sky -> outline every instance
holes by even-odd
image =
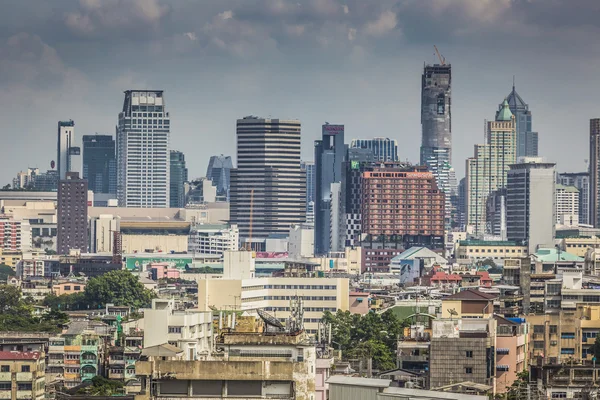
[[[540,155],[557,164],[558,171],[584,171],[589,154],[589,118],[600,117],[598,71],[600,64],[600,1],[596,0],[192,0],[4,0],[0,17],[0,157],[0,184],[8,183],[17,172],[33,166],[46,170],[56,157],[57,120],[74,119],[77,144],[85,134],[114,134],[125,89],[165,89],[165,102],[171,117],[171,148],[185,152],[190,177],[203,177],[211,154],[235,155],[235,120],[247,115],[299,119],[302,124],[302,159],[313,160],[313,141],[319,138],[323,122],[344,124],[347,143],[353,138],[389,137],[398,140],[400,159],[418,162],[421,135],[420,116],[420,86],[423,64],[435,62],[434,43],[452,66],[452,114],[453,162],[459,179],[464,175],[465,159],[473,155],[473,145],[484,141],[484,120],[493,118],[497,107],[510,92],[514,75],[517,90],[533,112],[533,129],[539,132]]]

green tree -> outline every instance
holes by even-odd
[[[60,331],[61,327],[67,320],[66,315],[56,314],[50,314],[40,317],[34,316],[32,303],[21,297],[20,289],[14,286],[8,285],[0,285],[0,331],[43,332],[56,332]]]
[[[517,373],[517,378],[508,390],[506,394],[506,400],[517,400],[522,398],[522,394],[526,391],[529,384],[529,372],[526,370]]]
[[[84,304],[90,308],[97,308],[105,306],[108,303],[113,303],[117,305],[137,308],[149,306],[154,295],[153,292],[145,288],[133,274],[126,270],[120,270],[116,271],[112,271],[89,280],[84,291]]]
[[[16,274],[14,270],[9,266],[4,264],[0,264],[0,281],[4,282],[11,276],[15,276]]]
[[[600,362],[600,336],[597,336],[594,343],[591,347],[590,349],[597,361],[598,362]]]
[[[101,376],[96,376],[92,378],[92,385],[79,389],[77,393],[80,394],[87,394],[93,396],[112,396],[122,394],[123,390],[123,383],[121,382],[107,379]]]

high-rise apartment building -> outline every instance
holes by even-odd
[[[506,201],[507,235],[508,240],[522,243],[528,246],[529,253],[534,254],[539,246],[548,246],[552,247],[555,234],[555,225],[556,221],[555,210],[555,164],[542,162],[538,159],[526,159],[525,162],[511,165],[507,175],[507,197]]]
[[[590,179],[589,172],[580,172],[578,173],[562,173],[558,175],[557,182],[563,185],[576,187],[579,191],[579,223],[581,224],[590,225]]]
[[[579,190],[573,186],[567,186],[560,184],[556,184],[556,197],[555,201],[556,207],[556,223],[564,225],[575,226],[579,225]]]
[[[117,196],[120,207],[155,208],[164,208],[170,206],[170,192],[169,179],[170,160],[169,147],[170,121],[169,114],[166,110],[164,98],[162,90],[126,90],[122,111],[119,114],[119,118],[117,130]]]
[[[538,133],[532,131],[532,114],[527,103],[526,104],[516,91],[513,83],[512,92],[506,97],[510,110],[515,117],[516,130],[517,134],[517,157],[538,157]],[[499,106],[499,111],[501,111],[503,106],[501,103]]]
[[[291,226],[305,221],[306,209],[306,183],[305,176],[301,169],[300,153],[301,149],[301,123],[297,120],[266,119],[251,116],[237,120],[237,167],[231,171],[230,213],[230,222],[238,226],[242,245],[252,237],[253,248],[262,248],[265,240],[270,233],[288,233]]]
[[[171,150],[170,153],[170,208],[182,208],[186,206],[184,185],[188,180],[188,170],[186,166],[185,156],[182,152]]]
[[[486,204],[489,194],[496,190],[506,187],[509,165],[516,163],[516,135],[515,120],[509,108],[507,101],[505,99],[502,110],[496,113],[495,121],[488,121],[486,143],[475,145],[474,156],[466,160],[466,187],[467,197],[466,202],[467,224],[473,226],[475,235],[484,236],[486,224]]]
[[[486,202],[486,234],[491,236],[494,240],[505,241],[507,240],[506,223],[506,188],[502,188],[490,193]]]
[[[375,161],[388,162],[398,161],[398,147],[397,140],[388,138],[378,137],[379,138],[367,139],[352,139],[350,146],[350,148],[359,148],[368,149],[372,151]]]
[[[451,64],[441,64],[425,65],[422,77],[421,112],[422,138],[420,165],[426,165],[432,157],[437,159],[440,165],[444,162],[451,163],[451,149],[452,145],[451,126]]]
[[[590,119],[590,153],[589,168],[590,190],[590,224],[596,227],[600,227],[600,118]]]
[[[76,249],[86,253],[88,249],[88,234],[87,230],[88,206],[88,184],[86,180],[79,178],[79,174],[75,172],[70,172],[66,174],[66,179],[60,180],[58,188],[57,205],[57,250],[58,254],[69,254],[69,250]]]
[[[315,163],[311,161],[302,161],[301,165],[301,169],[305,172],[306,178],[306,194],[307,212],[310,202],[314,202],[315,198],[315,184],[316,186],[315,177]]]
[[[100,193],[107,194],[116,194],[117,179],[116,162],[116,151],[114,138],[110,135],[97,135],[85,135],[82,137],[83,149],[83,179],[88,180],[88,188],[96,194]]]
[[[400,237],[406,249],[414,245],[431,247],[437,249],[443,248],[444,240],[444,228],[445,203],[444,195],[438,188],[433,174],[424,167],[411,167],[390,164],[383,166],[376,166],[362,173],[362,234],[374,237]]]
[[[80,148],[74,146],[74,123],[73,119],[68,121],[58,121],[57,159],[56,163],[59,174],[59,179],[66,179],[66,172],[78,172],[77,160],[80,154]]]
[[[343,166],[342,174],[343,178],[342,183],[342,188],[344,192],[345,202],[344,210],[346,214],[346,246],[360,246],[362,228],[361,230],[362,184],[362,173],[370,168],[374,166],[374,156],[372,150],[364,148],[348,148],[347,159]]]
[[[315,217],[315,255],[327,254],[330,250],[330,236],[332,201],[332,196],[331,185],[342,181],[342,168],[347,152],[347,147],[344,143],[344,125],[333,125],[326,123],[322,128],[322,139],[315,141]],[[336,211],[343,213],[345,212],[336,206]]]
[[[217,190],[216,192],[218,197],[223,197],[229,200],[230,182],[231,169],[233,169],[233,164],[230,156],[219,155],[221,156],[211,156],[207,170],[206,177],[212,181],[213,186],[215,186]]]

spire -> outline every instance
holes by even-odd
[[[502,104],[501,108],[497,114],[496,117],[496,121],[511,121],[511,120],[513,116],[512,112],[510,110],[509,104],[506,98]]]
[[[513,79],[512,92],[515,92],[515,75],[513,75]]]

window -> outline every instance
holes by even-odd
[[[169,326],[169,328],[168,332],[171,333],[181,333],[182,327],[180,326]]]
[[[32,390],[32,384],[30,383],[18,383],[18,385],[17,390],[30,391]]]
[[[573,332],[563,332],[561,335],[561,339],[574,339],[575,337],[575,333]]]
[[[473,358],[473,351],[471,350],[467,350],[466,353],[465,357],[466,356],[468,358]]]
[[[549,330],[550,334],[557,334],[557,325],[550,325]]]
[[[472,374],[473,372],[473,371],[472,367],[465,367],[465,373],[468,374]]]
[[[544,325],[534,325],[534,334],[544,334]]]
[[[562,348],[561,350],[561,354],[570,355],[574,355],[575,353],[574,348]]]
[[[12,383],[10,382],[0,382],[0,390],[11,390],[12,388]]]
[[[30,366],[28,365],[22,365],[21,368],[21,372],[30,372]]]
[[[544,341],[534,341],[534,349],[544,349]]]
[[[8,365],[4,365],[0,366],[0,372],[10,372],[10,366]]]
[[[551,396],[552,399],[566,399],[567,397],[567,393],[565,392],[553,392]]]

